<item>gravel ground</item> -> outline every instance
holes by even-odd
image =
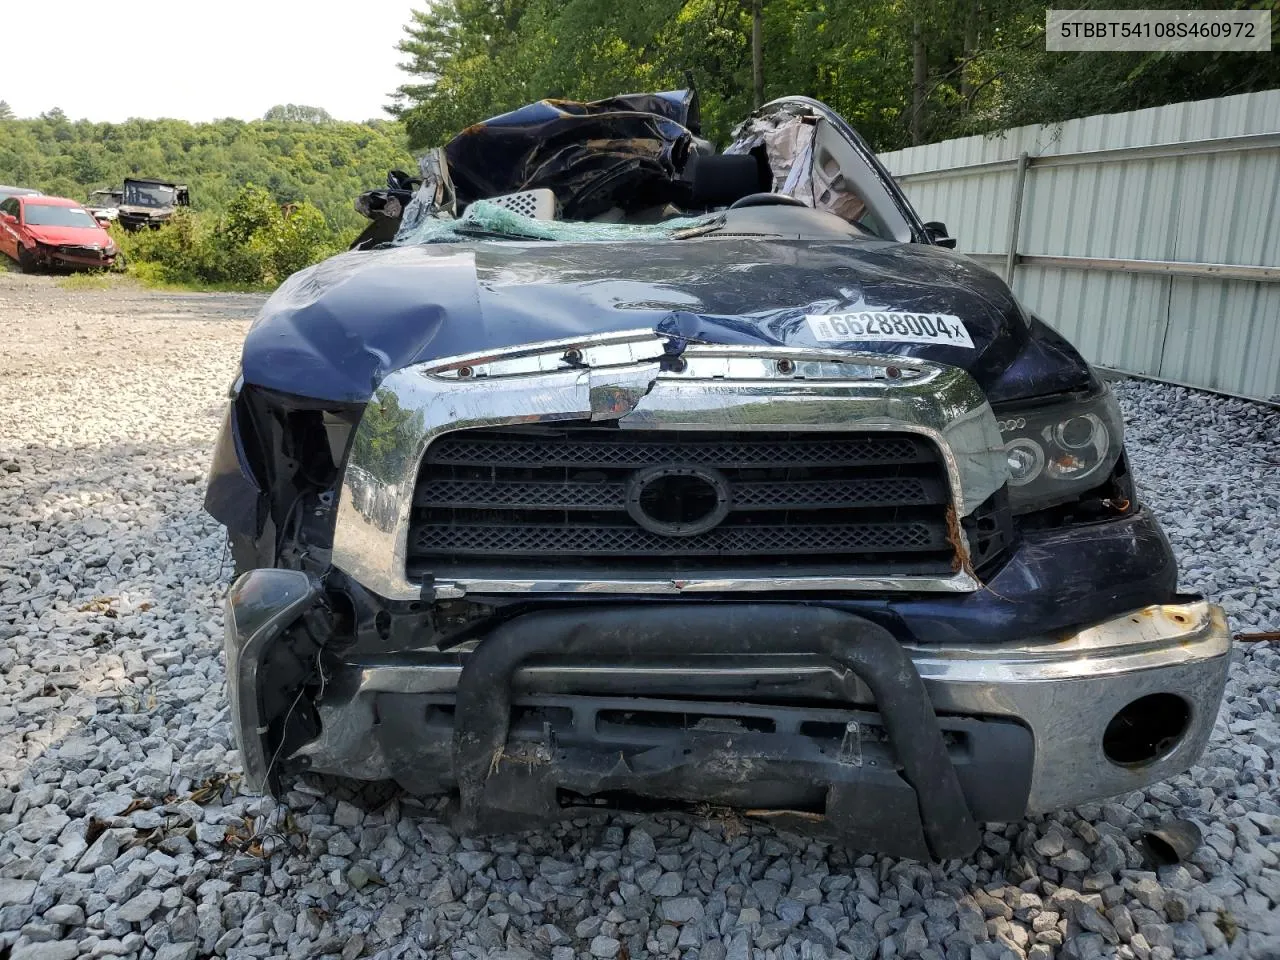
[[[477,841],[460,838],[407,800],[369,815],[300,786],[282,806],[238,794],[222,674],[219,602],[228,582],[219,530],[201,511],[202,476],[254,297],[161,295],[126,288],[69,291],[52,279],[0,274],[0,403],[9,423],[0,438],[0,955],[23,960],[102,956],[158,958],[289,956],[637,958],[972,958],[1280,956],[1280,792],[1280,654],[1272,643],[1241,644],[1212,744],[1201,767],[1150,790],[1015,825],[990,825],[974,861],[929,865],[860,855],[727,817],[623,816],[565,824],[541,834]],[[1132,454],[1148,501],[1161,513],[1182,559],[1185,585],[1223,601],[1240,631],[1280,630],[1279,414],[1258,406],[1166,386],[1132,382],[1118,386],[1129,415]],[[1145,873],[1132,841],[1143,824],[1177,816],[1199,822],[1207,841],[1185,865]]]

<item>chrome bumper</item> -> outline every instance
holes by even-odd
[[[1212,730],[1229,667],[1230,636],[1222,609],[1203,601],[1148,607],[1063,636],[1038,638],[1014,645],[908,647],[938,715],[1016,718],[1032,731],[1035,752],[1027,813],[1044,812],[1137,789],[1188,769],[1201,756]],[[780,654],[750,658],[700,658],[695,665],[654,663],[536,664],[519,669],[516,683],[523,694],[547,692],[660,697],[678,691],[723,699],[774,696],[805,697],[835,705],[872,705],[870,693],[856,677],[815,656]],[[340,669],[319,709],[323,733],[293,755],[306,758],[312,769],[365,779],[382,779],[391,773],[373,735],[375,698],[381,694],[421,694],[447,698],[456,691],[466,653],[423,654],[410,663],[392,661],[352,663]],[[259,706],[259,666],[265,649],[317,598],[319,588],[304,573],[259,569],[243,576],[233,587],[225,612],[227,666],[233,714],[248,787],[261,792],[267,788],[269,767]],[[1164,756],[1139,766],[1121,766],[1107,760],[1102,748],[1104,729],[1118,710],[1138,698],[1153,693],[1174,693],[1188,704],[1190,716],[1184,736]]]

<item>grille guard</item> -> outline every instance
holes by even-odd
[[[514,674],[531,658],[547,656],[617,655],[640,662],[667,654],[706,651],[747,655],[805,648],[853,672],[870,688],[904,778],[916,794],[918,823],[928,850],[907,848],[917,857],[926,852],[938,859],[971,856],[981,839],[947,750],[930,697],[906,650],[887,630],[862,618],[827,608],[781,604],[729,604],[651,605],[639,619],[631,607],[599,608],[585,618],[579,611],[545,611],[528,614],[497,626],[474,651],[463,668],[457,689],[453,750],[460,804],[456,827],[463,832],[490,832],[486,814],[492,802],[487,785],[500,768],[508,739]],[[861,812],[854,798],[834,791],[826,814],[834,823],[855,825]]]
[[[502,352],[451,358],[396,370],[381,383],[355,432],[339,498],[332,554],[333,565],[388,601],[459,597],[467,594],[568,592],[670,594],[734,591],[972,592],[981,586],[969,563],[963,533],[958,534],[959,570],[948,576],[797,576],[606,579],[568,576],[412,581],[406,573],[410,519],[418,470],[428,445],[447,432],[482,427],[577,420],[614,421],[620,429],[654,430],[897,431],[928,436],[942,453],[957,517],[964,518],[1006,483],[1005,454],[994,416],[978,384],[962,369],[910,358],[819,349],[691,344],[641,330],[577,340],[553,341]]]

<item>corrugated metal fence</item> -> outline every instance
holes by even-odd
[[[944,221],[961,250],[1008,277],[1021,301],[1070,338],[1092,361],[1116,369],[1260,399],[1280,396],[1280,89],[1131,112],[1012,129],[990,137],[963,138],[880,155],[924,219]]]

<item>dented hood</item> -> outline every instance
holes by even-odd
[[[638,243],[558,243],[490,242],[399,247],[340,255],[293,276],[268,300],[245,341],[243,361],[244,382],[296,395],[345,403],[363,403],[391,370],[433,359],[597,333],[645,328],[676,337],[712,343],[831,347],[929,359],[969,370],[993,400],[1069,389],[1088,380],[1087,368],[1069,344],[1023,313],[1000,278],[962,256],[930,246],[878,241],[821,242],[758,237],[718,237]],[[894,330],[930,330],[940,317],[963,324],[962,338],[949,334],[945,343],[893,340]]]
[[[50,245],[98,245],[106,248],[111,242],[110,236],[99,226],[88,227],[28,224],[25,229],[37,241]]]

